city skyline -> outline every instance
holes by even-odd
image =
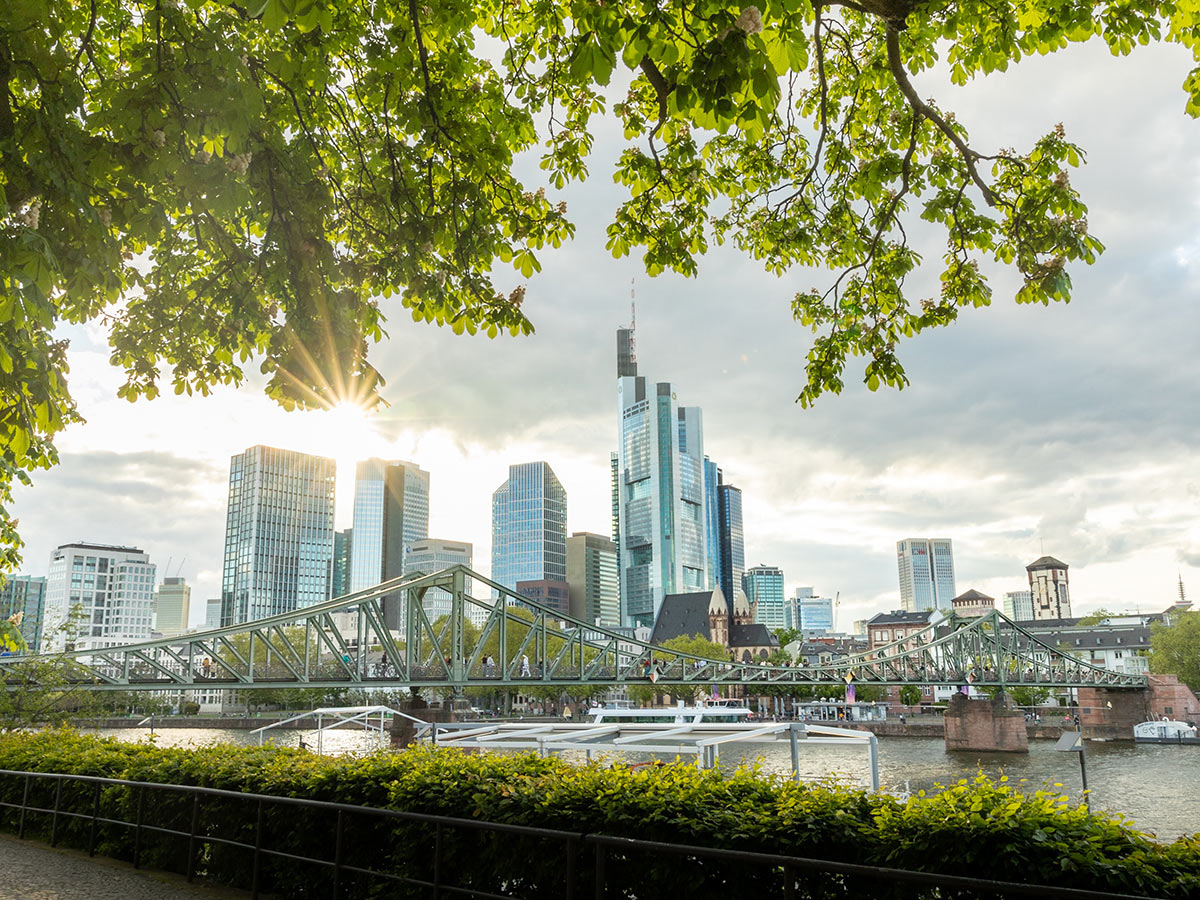
[[[99,325],[63,326],[58,335],[70,339],[71,388],[88,423],[70,426],[59,441],[63,464],[17,490],[12,510],[27,544],[20,574],[42,575],[53,547],[73,539],[138,545],[159,562],[187,557],[182,574],[193,587],[192,620],[219,589],[225,486],[230,456],[257,442],[350,461],[371,456],[412,459],[430,472],[440,491],[430,514],[430,532],[473,541],[477,569],[488,571],[491,491],[516,459],[547,459],[572,497],[569,530],[607,533],[611,501],[607,453],[615,447],[611,386],[611,330],[629,320],[628,280],[638,276],[638,356],[705,411],[705,450],[744,492],[747,557],[782,567],[789,585],[812,584],[842,599],[839,618],[849,622],[898,605],[894,546],[907,534],[944,534],[954,539],[957,585],[996,597],[1029,587],[1024,567],[1046,553],[1069,562],[1073,613],[1100,607],[1158,609],[1173,601],[1177,577],[1194,584],[1200,571],[1200,486],[1195,478],[1200,412],[1193,389],[1200,367],[1190,350],[1200,326],[1200,214],[1193,185],[1200,184],[1194,124],[1181,114],[1178,90],[1190,58],[1178,48],[1154,48],[1112,61],[1103,47],[1084,47],[1024,62],[1001,80],[983,79],[960,92],[923,73],[920,86],[953,106],[981,143],[1027,139],[1061,118],[1071,138],[1089,150],[1088,166],[1070,176],[1091,203],[1090,225],[1109,247],[1096,266],[1072,270],[1076,298],[1069,307],[1016,307],[999,281],[992,309],[964,311],[954,327],[922,335],[898,349],[913,383],[906,391],[869,393],[848,370],[846,391],[804,410],[794,405],[811,336],[790,318],[789,298],[825,276],[797,269],[781,280],[721,248],[702,261],[698,279],[645,278],[636,259],[611,260],[604,250],[603,219],[612,208],[602,177],[564,195],[580,222],[578,236],[529,282],[525,307],[539,331],[531,338],[488,341],[412,324],[395,300],[384,304],[391,340],[372,349],[390,406],[366,422],[351,412],[286,414],[260,394],[265,378],[251,373],[242,389],[217,388],[210,398],[167,396],[131,405],[115,396],[120,383]],[[1108,83],[1133,117],[1117,134],[1084,93],[1097,82]],[[343,474],[338,487],[338,529],[348,527],[352,487]],[[597,172],[620,144],[620,134],[597,134]],[[1151,132],[1160,143],[1154,166],[1146,165],[1143,136]]]

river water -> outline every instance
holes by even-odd
[[[1165,841],[1200,831],[1200,745],[1191,746],[1088,742],[1085,748],[1092,807],[1125,817],[1135,827]],[[883,737],[878,740],[881,787],[895,791],[934,791],[939,786],[974,777],[980,770],[992,777],[1003,775],[1027,793],[1044,788],[1079,798],[1082,790],[1078,754],[1054,751],[1054,741],[1031,741],[1028,754],[946,752],[942,738]],[[806,781],[832,779],[851,784],[867,785],[870,765],[865,749],[802,744],[800,775]],[[731,745],[722,748],[721,767],[727,769],[757,761],[765,773],[788,775],[792,771],[788,745]],[[166,728],[158,730],[154,739],[161,746],[199,746],[213,743],[256,744],[259,737],[240,730]],[[330,731],[322,737],[325,753],[366,753],[380,747],[376,735],[360,731]],[[297,746],[302,737],[309,746],[316,747],[316,733],[279,730],[268,733],[278,746]],[[149,733],[146,728],[102,729],[95,733],[131,741],[145,740]],[[626,754],[629,760],[645,759],[646,755]]]

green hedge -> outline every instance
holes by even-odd
[[[1200,897],[1200,838],[1193,836],[1162,845],[1113,818],[1090,814],[1054,793],[1018,794],[1007,782],[980,778],[906,801],[837,787],[791,784],[747,770],[727,777],[683,764],[652,769],[576,765],[527,755],[472,755],[454,751],[418,749],[359,758],[322,757],[296,750],[222,745],[190,750],[124,743],[61,730],[0,737],[0,768],[93,775],[332,801],[481,820],[991,878],[1168,897]],[[344,862],[431,878],[434,840],[442,841],[443,869],[459,884],[531,898],[561,898],[570,865],[561,842],[450,829],[437,838],[431,825],[348,817]],[[621,851],[605,868],[609,897],[765,898],[782,894],[782,873],[759,867]],[[264,847],[331,859],[335,821],[327,812],[268,805],[264,812]],[[802,874],[797,897],[963,897],[902,885]],[[329,872],[294,862],[268,861],[261,871],[261,887],[285,897],[329,897]],[[201,833],[254,842],[257,810],[253,803],[204,800]],[[251,869],[248,852],[212,845],[200,858],[200,871],[219,882],[248,887]],[[193,799],[147,791],[143,809],[145,824],[188,829]],[[148,836],[141,841],[142,864],[182,872],[186,866],[186,840]],[[102,792],[102,815],[135,817],[139,791],[113,787]],[[365,878],[343,880],[343,897],[421,896]],[[134,852],[132,832],[107,825],[100,832],[100,852],[129,860]],[[62,808],[91,811],[93,788],[79,787],[64,791]],[[80,822],[59,823],[59,841],[85,848],[89,828]],[[21,779],[0,778],[0,800],[19,803],[24,786]],[[576,860],[579,891],[592,896],[591,855]],[[53,783],[35,785],[32,804],[52,805]],[[49,816],[29,816],[26,833],[49,833]],[[0,827],[15,831],[17,814],[4,810]]]

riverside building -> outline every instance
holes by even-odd
[[[36,652],[41,646],[45,598],[46,576],[7,575],[0,589],[0,617],[9,618],[18,613],[22,615],[19,629],[30,652]]]
[[[1071,609],[1068,585],[1068,564],[1050,556],[1043,556],[1026,567],[1029,580],[1032,603],[1032,618],[1036,620],[1059,619],[1071,619]]]
[[[58,546],[52,553],[45,587],[44,649],[53,651],[68,649],[98,649],[150,640],[153,626],[156,567],[142,550],[135,547],[80,542]]]
[[[335,481],[335,463],[332,459],[259,445],[231,458],[222,591],[222,625],[231,625],[305,608],[327,600],[332,572]]]

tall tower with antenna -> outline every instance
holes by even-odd
[[[636,366],[637,359],[636,354],[636,299],[635,280],[631,279],[630,295],[631,299],[631,319],[629,329],[629,341],[628,348],[630,361]]]

